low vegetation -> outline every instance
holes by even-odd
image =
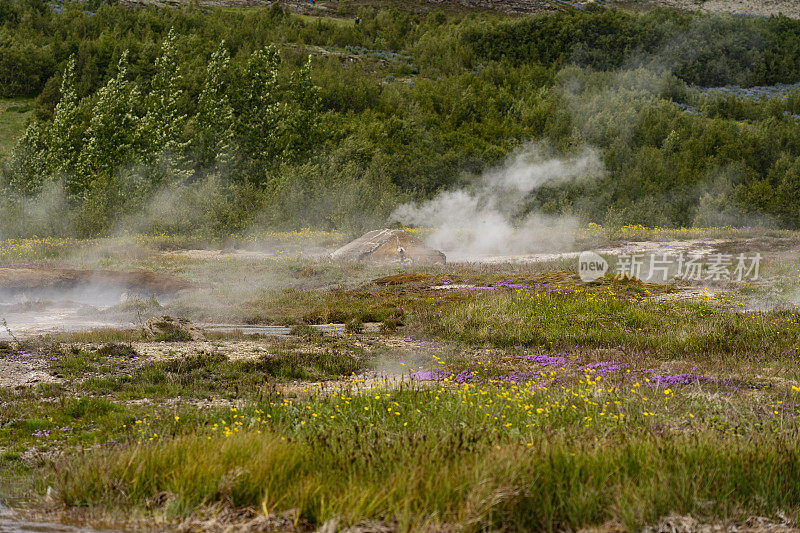
[[[0,99],[0,161],[2,161],[12,150],[18,140],[22,135],[33,110],[33,100],[25,98],[4,99]]]
[[[398,439],[394,431],[369,429],[357,436],[353,432],[328,438],[325,433],[292,440],[250,431],[224,438],[180,437],[156,446],[138,446],[122,451],[97,452],[89,463],[75,463],[60,472],[60,489],[68,505],[144,504],[156,494],[164,493],[171,513],[189,512],[198,506],[222,500],[237,506],[252,506],[264,509],[296,508],[302,525],[318,525],[336,517],[353,524],[367,516],[387,519],[402,531],[441,527],[442,522],[457,524],[470,531],[501,526],[513,530],[555,530],[613,521],[632,531],[672,511],[742,520],[750,513],[773,514],[797,506],[798,451],[795,438],[737,439],[705,434],[690,436],[603,436],[591,444],[577,444],[569,437],[557,436],[521,444],[468,432],[406,431],[407,437]],[[441,413],[442,419],[430,423],[447,425],[451,408],[414,403],[429,413]],[[383,420],[361,416],[348,421],[353,425],[373,419],[384,428]],[[398,397],[404,403],[418,398]],[[347,429],[333,426],[331,432]]]
[[[293,293],[261,308],[280,310],[282,320],[306,324],[312,297],[359,323],[378,309],[397,310],[399,332],[366,333],[352,326],[348,333],[322,333],[300,324],[285,338],[221,334],[204,344],[156,341],[122,331],[116,341],[109,331],[67,334],[4,349],[5,360],[43,359],[60,382],[0,391],[2,471],[17,501],[33,501],[49,487],[67,511],[81,508],[169,523],[197,520],[206,513],[222,516],[260,516],[273,525],[311,530],[333,519],[344,525],[370,522],[402,531],[454,527],[466,529],[558,530],[608,524],[634,531],[670,513],[688,514],[708,522],[742,522],[755,515],[778,524],[800,520],[800,452],[795,445],[800,428],[797,313],[786,311],[743,313],[727,299],[700,295],[693,301],[671,301],[668,287],[607,278],[586,286],[560,271],[500,279],[488,272],[455,270],[445,273],[394,276],[347,291]],[[469,276],[481,290],[462,290],[459,275]],[[449,281],[454,289],[431,289]],[[247,511],[219,514],[222,509]]]

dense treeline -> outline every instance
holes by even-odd
[[[505,22],[493,25],[469,27],[463,36],[476,57],[497,60],[507,56],[514,64],[532,62],[561,67],[570,63],[601,70],[611,70],[642,65],[657,69],[667,69],[688,83],[706,86],[734,84],[743,86],[762,85],[798,81],[800,73],[800,22],[784,18],[763,19],[751,17],[689,17],[666,11],[655,11],[644,17],[613,11],[604,11],[593,14],[551,17],[543,16]]]
[[[76,55],[83,90],[95,89],[112,70],[123,51],[129,50],[132,76],[148,75],[161,41],[172,27],[182,35],[192,35],[184,49],[209,54],[216,43],[225,40],[233,56],[248,54],[273,42],[342,47],[351,46],[411,52],[423,75],[442,75],[478,67],[488,61],[508,60],[513,65],[532,63],[559,69],[568,63],[606,71],[643,65],[667,68],[688,83],[710,86],[733,84],[749,86],[800,80],[800,21],[784,18],[686,16],[660,9],[644,15],[602,9],[587,13],[574,11],[512,19],[472,15],[453,19],[436,12],[425,16],[392,11],[365,11],[358,27],[333,21],[310,21],[285,14],[276,4],[272,9],[247,11],[227,10],[208,11],[195,6],[179,10],[132,9],[101,4],[95,14],[87,3],[67,3],[56,12],[43,0],[0,0],[0,96],[37,95],[49,80],[60,72],[70,56]]]
[[[798,92],[758,102],[733,95],[719,96],[692,90],[689,85],[762,84],[800,81],[800,21],[778,18],[687,16],[665,11],[637,14],[609,10],[507,19],[486,15],[416,15],[393,11],[365,11],[358,26],[349,21],[307,19],[286,13],[278,7],[244,10],[127,8],[111,5],[65,4],[60,14],[37,0],[0,0],[0,93],[37,95],[36,119],[2,169],[4,233],[100,233],[119,229],[238,231],[256,223],[276,227],[309,226],[358,229],[383,222],[401,201],[428,198],[442,188],[467,185],[487,166],[500,163],[511,150],[527,140],[544,140],[560,152],[588,146],[600,148],[607,173],[598,180],[543,188],[531,194],[525,208],[570,214],[598,222],[664,225],[770,223],[800,227],[800,133]]]

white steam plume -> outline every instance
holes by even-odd
[[[434,232],[425,240],[430,246],[443,250],[452,260],[467,260],[488,255],[522,254],[567,248],[572,244],[577,221],[571,217],[556,217],[535,212],[524,214],[524,206],[529,194],[542,187],[598,176],[602,171],[602,164],[596,151],[588,148],[571,157],[554,157],[540,145],[528,144],[510,156],[504,165],[485,173],[472,188],[442,192],[432,199],[420,204],[403,204],[392,214],[392,220],[405,224],[432,227]]]

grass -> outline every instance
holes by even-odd
[[[122,261],[126,262],[152,259],[152,253],[200,249],[213,250],[234,249],[257,250],[262,249],[282,255],[281,261],[294,266],[304,259],[302,252],[304,248],[318,246],[339,246],[347,241],[348,236],[339,232],[320,231],[307,229],[281,232],[269,231],[255,231],[222,235],[207,233],[175,234],[135,234],[87,239],[48,237],[15,238],[0,241],[0,262],[57,260],[60,264],[69,263],[75,267],[91,263],[95,266],[100,259],[106,268],[113,268]]]
[[[634,224],[617,227],[604,227],[598,224],[590,223],[578,232],[578,241],[587,240],[591,243],[596,245],[598,238],[613,241],[623,240],[636,241],[650,241],[668,239],[678,240],[697,239],[746,239],[750,238],[767,239],[783,239],[790,238],[794,239],[798,236],[795,231],[770,228],[721,226],[717,227],[683,227],[679,228],[659,227],[648,227],[638,224]],[[754,243],[750,243],[751,249]]]
[[[401,325],[404,320],[425,309],[438,310],[445,307],[461,308],[459,303],[473,300],[471,293],[451,290],[429,290],[444,283],[451,284],[483,285],[498,282],[498,273],[488,270],[468,273],[456,270],[447,274],[438,273],[425,277],[423,282],[415,276],[410,283],[386,285],[383,278],[378,278],[378,283],[369,282],[347,290],[303,290],[291,289],[262,291],[257,297],[244,305],[244,320],[249,323],[300,324],[347,323],[354,320],[362,322],[394,322]],[[645,284],[636,280],[616,280],[609,277],[601,279],[590,285],[584,285],[575,274],[563,271],[528,272],[521,273],[511,272],[499,274],[508,276],[502,280],[534,289],[539,288],[546,291],[573,291],[580,290],[582,294],[592,294],[607,290],[622,297],[651,296],[672,290],[664,285]],[[497,287],[486,292],[508,292],[507,288]]]
[[[279,344],[255,353],[248,358],[232,361],[217,351],[199,351],[186,356],[170,356],[157,360],[141,358],[130,344],[106,344],[93,351],[84,351],[76,348],[65,353],[55,352],[51,354],[50,367],[54,375],[79,380],[83,390],[124,400],[147,398],[251,398],[262,393],[277,382],[296,380],[317,381],[351,375],[364,369],[368,363],[362,348],[339,343],[315,336],[316,346],[312,349],[295,349]]]
[[[244,320],[249,323],[294,324],[315,324],[346,323],[355,319],[364,322],[382,322],[388,319],[401,319],[405,314],[403,305],[410,305],[416,298],[394,291],[368,291],[364,292],[346,291],[333,291],[329,292],[315,291],[284,290],[280,291],[265,291],[255,300],[247,304],[247,315]]]
[[[11,99],[0,99],[0,162],[10,154],[18,139],[23,135],[27,122],[31,116],[33,108],[33,98],[15,98]]]
[[[367,441],[359,452],[368,462],[342,460],[338,449],[251,432],[224,439],[179,438],[162,444],[94,454],[93,461],[60,467],[58,488],[67,505],[143,504],[157,492],[167,492],[169,511],[182,514],[210,502],[224,500],[235,506],[252,506],[264,509],[297,508],[303,521],[313,526],[335,517],[352,524],[368,516],[395,522],[400,530],[428,529],[445,524],[458,524],[468,531],[497,529],[550,531],[615,521],[632,530],[672,511],[741,520],[751,513],[771,515],[787,509],[796,509],[800,496],[797,480],[800,475],[800,456],[796,440],[733,440],[705,435],[699,438],[638,436],[604,440],[600,445],[579,445],[561,438],[538,440],[529,446],[475,444],[466,439],[446,441],[435,447],[427,440],[400,439]]]
[[[374,390],[360,394],[341,393],[300,402],[276,397],[228,412],[222,418],[188,436],[169,438],[148,427],[138,445],[92,453],[89,458],[61,463],[58,476],[59,493],[67,505],[139,507],[162,491],[168,493],[166,516],[181,516],[203,505],[224,502],[237,507],[250,506],[270,510],[299,509],[300,518],[313,526],[335,517],[351,523],[367,518],[397,523],[405,531],[452,523],[473,530],[505,526],[513,530],[552,530],[618,521],[633,530],[671,511],[735,520],[754,514],[797,513],[800,496],[798,481],[797,413],[755,417],[744,413],[738,423],[748,425],[745,438],[717,420],[720,415],[685,391],[630,392],[589,377],[575,387],[546,389],[493,384]],[[160,435],[151,446],[150,430]]]
[[[583,365],[593,354],[568,334],[570,323],[550,319],[584,311],[622,323],[635,317],[651,330],[687,322],[692,306],[676,303],[659,304],[659,314],[633,312],[647,305],[636,298],[616,299],[599,294],[570,293],[544,296],[549,313],[537,321],[572,341],[570,356],[554,365],[534,362],[518,349],[470,352],[465,346],[452,352],[434,342],[428,356],[440,375],[425,378],[409,363],[403,383],[373,386],[352,379],[332,391],[297,397],[281,393],[280,382],[336,377],[359,371],[369,358],[357,351],[358,337],[335,338],[304,335],[272,354],[233,362],[214,352],[157,361],[140,360],[126,344],[105,345],[93,353],[69,350],[51,363],[76,375],[70,384],[2,391],[0,446],[10,453],[3,469],[21,480],[33,472],[56,487],[59,499],[69,507],[144,512],[177,521],[203,506],[251,507],[277,513],[296,508],[298,524],[315,527],[334,517],[349,525],[371,518],[408,531],[454,526],[464,529],[559,530],[615,522],[632,531],[674,511],[714,521],[740,521],[752,515],[800,517],[797,434],[800,427],[800,387],[786,381],[787,370],[770,359],[778,351],[741,363],[749,366],[750,381],[722,379],[663,385],[631,365],[605,370]],[[472,317],[498,322],[499,335],[507,335],[502,316],[533,325],[514,305],[534,305],[516,293],[494,293],[473,299],[437,300],[443,324],[452,312],[483,305]],[[46,449],[90,448],[82,454],[69,453],[52,468],[27,466],[14,455],[22,446]],[[722,377],[726,369],[708,353],[691,354],[698,375]],[[771,317],[764,324],[727,333],[769,346]],[[612,332],[623,346],[642,342],[637,327]],[[698,314],[698,320],[739,321],[729,310]],[[624,358],[628,365],[648,363],[649,354]],[[419,314],[415,319],[427,325],[436,316]],[[717,346],[723,355],[731,344]],[[734,373],[743,367],[726,363]],[[483,343],[480,336],[465,341]]]
[[[244,398],[263,393],[275,380],[321,380],[350,375],[362,369],[364,362],[362,358],[336,349],[329,349],[315,353],[281,351],[262,355],[250,360],[230,361],[221,354],[201,352],[194,356],[181,359],[172,359],[152,364],[127,377],[118,378],[111,386],[123,394],[133,397],[160,397],[169,398],[179,396],[195,398]]]
[[[470,344],[488,344],[499,347],[521,346],[555,350],[582,348],[616,348],[640,358],[645,354],[658,354],[664,358],[712,359],[726,365],[732,361],[770,360],[795,363],[798,358],[797,336],[800,331],[800,316],[795,312],[737,313],[723,312],[704,302],[657,303],[621,297],[612,288],[600,293],[571,292],[557,293],[518,291],[511,293],[481,295],[460,306],[440,306],[428,310],[420,318],[421,327],[427,334]]]
[[[25,388],[0,388],[0,488],[15,502],[40,502],[48,485],[67,511],[81,509],[176,524],[203,512],[222,517],[220,509],[287,517],[301,529],[314,529],[332,518],[347,526],[368,520],[399,530],[560,530],[599,526],[636,531],[670,513],[688,514],[707,523],[740,523],[753,515],[796,524],[800,521],[800,371],[798,365],[798,317],[795,311],[741,312],[737,294],[702,294],[693,301],[653,300],[671,288],[608,278],[584,285],[561,264],[424,269],[389,278],[390,284],[369,281],[400,273],[397,267],[334,266],[325,261],[288,258],[265,267],[256,261],[207,263],[171,257],[160,268],[194,277],[200,271],[220,284],[260,269],[282,279],[258,292],[215,289],[220,310],[258,322],[295,324],[287,338],[247,337],[237,333],[213,335],[201,348],[187,342],[156,342],[136,330],[96,330],[0,346],[0,360],[17,362],[20,348],[62,380]],[[322,334],[307,325],[333,321],[352,324],[346,334]],[[387,323],[381,335],[359,332],[361,322]],[[797,270],[778,263],[765,265],[765,272],[794,276]],[[481,290],[433,289],[441,284],[482,286]],[[185,300],[164,304],[168,312],[189,305]]]

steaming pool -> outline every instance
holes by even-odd
[[[162,305],[193,286],[190,282],[174,276],[145,271],[121,272],[117,271],[31,268],[0,268],[0,316],[5,322],[0,333],[0,339],[17,338],[51,333],[74,331],[106,327],[132,327],[134,323],[122,316],[104,312],[117,304],[136,299],[146,300],[152,298]]]

